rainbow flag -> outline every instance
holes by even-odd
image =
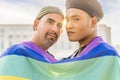
[[[96,37],[95,39],[91,41],[91,43],[80,53],[82,54],[73,59],[69,59],[58,61],[53,58],[42,50],[38,51],[36,47],[34,45],[30,46],[32,44],[24,43],[15,45],[7,50],[7,52],[6,50],[2,56],[1,54],[0,61],[0,80],[120,80],[120,58],[118,54],[115,50],[115,49],[110,46],[103,41],[100,37]],[[42,55],[43,53],[47,55]],[[46,56],[50,56],[48,57],[46,59]]]

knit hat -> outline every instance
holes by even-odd
[[[36,19],[39,19],[45,15],[51,13],[57,13],[61,15],[63,18],[64,16],[62,12],[58,7],[52,6],[45,6],[47,7],[43,7],[40,11],[36,17]]]
[[[86,12],[91,16],[94,17],[92,16],[96,16],[98,20],[98,21],[103,17],[103,13],[102,8],[100,4],[97,0],[66,0],[66,9],[68,10],[70,8],[75,8],[80,9]]]

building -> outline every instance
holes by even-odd
[[[117,50],[120,55],[120,44],[117,44],[113,46],[117,49]]]
[[[12,45],[16,43],[18,43],[22,41],[29,40],[31,38],[34,31],[33,30],[32,24],[1,24],[0,27],[0,53],[1,53],[7,48]],[[65,29],[63,33],[60,37],[60,38],[56,44],[49,49],[49,50],[52,54],[53,52],[57,59],[58,57],[59,59],[63,57],[63,56],[66,57],[73,53],[75,50],[76,49],[78,48],[78,44],[74,42],[69,42],[67,38],[66,32]],[[111,43],[111,28],[106,26],[107,25],[99,24],[97,29],[97,33],[101,36],[103,37],[106,42]]]
[[[28,40],[32,35],[33,30],[32,29],[32,25],[25,24],[21,25],[22,24],[15,24],[17,25],[13,24],[15,25],[11,24],[6,24],[8,25],[4,24],[6,25],[0,25],[0,53],[4,51],[2,50],[4,50],[10,46],[14,44],[24,40]]]
[[[111,27],[109,27],[104,24],[101,24],[97,25],[97,31],[98,35],[102,37],[107,43],[111,44]]]

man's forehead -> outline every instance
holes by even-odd
[[[70,13],[66,14],[66,18],[71,17],[78,17],[82,16],[82,14],[72,13],[68,14]]]
[[[46,21],[50,21],[55,22],[62,23],[64,19],[60,19],[54,18],[51,16],[49,17],[48,18],[47,16]]]
[[[70,8],[72,9],[67,10],[66,15],[66,17],[77,17],[81,16],[85,14],[88,14],[84,11],[79,9],[74,8]]]
[[[60,14],[56,13],[50,13],[45,15],[43,15],[49,18],[55,18],[59,17],[63,18]]]

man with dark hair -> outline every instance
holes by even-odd
[[[71,58],[76,57],[82,55],[81,53],[92,41],[97,39],[97,42],[99,39],[101,43],[101,38],[99,36],[98,37],[96,33],[97,23],[98,22],[100,21],[104,14],[103,13],[102,8],[98,1],[96,0],[90,0],[92,1],[84,0],[67,0],[66,3],[66,10],[67,8],[66,17],[66,23],[67,21],[66,27],[67,33],[69,40],[75,42],[73,41],[78,41],[79,44],[79,48],[76,52],[75,50],[75,53],[71,55]],[[98,45],[93,45],[92,44],[92,48],[94,46],[94,47]]]
[[[100,4],[97,0],[66,0],[66,29],[68,37],[70,41],[75,42],[77,41],[79,44],[79,49],[77,49],[71,56],[60,62],[74,62],[74,65],[76,65],[76,68],[74,68],[76,71],[76,75],[73,75],[75,76],[70,78],[75,78],[72,80],[119,80],[120,78],[120,57],[115,49],[111,46],[105,42],[103,40],[100,36],[97,36],[96,32],[97,24],[102,18],[103,17],[103,13],[102,8]]]

